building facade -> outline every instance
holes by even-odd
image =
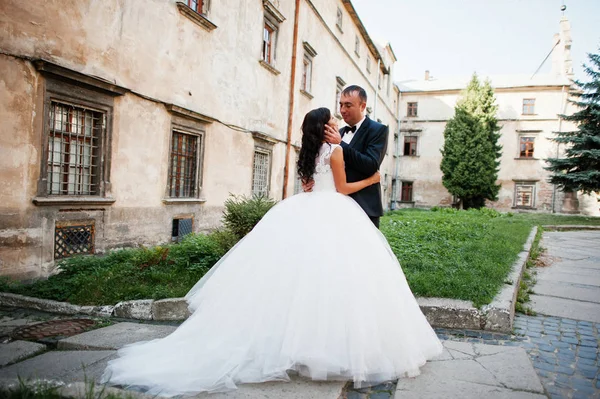
[[[553,38],[552,73],[532,76],[493,76],[489,78],[495,93],[501,137],[502,152],[498,181],[501,187],[497,200],[488,205],[503,211],[519,210],[593,214],[598,214],[598,205],[595,198],[583,195],[566,195],[548,182],[549,172],[544,169],[546,163],[545,159],[562,155],[565,148],[552,141],[556,132],[577,130],[573,124],[562,120],[558,115],[574,113],[575,109],[567,100],[571,80],[573,76],[570,53],[571,39],[569,21],[564,17],[560,23],[560,33]],[[444,131],[447,121],[453,117],[455,105],[471,77],[452,79],[434,79],[427,71],[423,80],[398,82],[401,92],[400,105],[400,126],[397,142],[398,184],[392,207],[414,207],[451,206],[456,201],[442,184],[442,174],[440,167],[444,142]]]
[[[0,274],[22,279],[48,275],[54,270],[55,261],[75,254],[102,253],[110,249],[170,242],[189,232],[207,231],[220,225],[224,201],[231,195],[263,194],[279,200],[299,190],[294,166],[301,138],[300,126],[306,111],[323,106],[336,110],[340,92],[348,84],[359,84],[368,91],[370,116],[390,126],[390,132],[398,131],[399,92],[391,80],[395,56],[390,46],[380,47],[370,38],[349,0],[249,0],[150,0],[143,2],[69,0],[36,8],[17,0],[5,0],[0,3],[0,105],[2,120],[0,134]],[[386,204],[390,204],[394,163],[392,134],[382,172]]]

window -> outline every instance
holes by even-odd
[[[522,111],[523,115],[534,115],[535,113],[535,99],[523,99],[523,109]]]
[[[382,88],[384,76],[383,71],[379,71],[378,80],[378,88],[380,89]]]
[[[413,182],[402,182],[401,201],[406,202],[412,202],[413,194]]]
[[[522,207],[533,208],[535,205],[535,182],[515,182],[515,207]]]
[[[360,40],[358,35],[356,35],[355,38],[355,54],[360,57]]]
[[[169,183],[168,190],[170,198],[196,198],[198,189],[197,183],[198,165],[198,156],[201,137],[199,136],[188,134],[178,131],[173,131],[170,155],[170,160]]]
[[[54,260],[70,257],[76,255],[94,254],[94,246],[95,228],[93,220],[86,222],[57,222],[55,227],[54,242]]]
[[[344,31],[342,30],[343,24],[343,14],[341,8],[338,7],[337,10],[336,21],[336,25],[338,29],[342,32]]]
[[[371,62],[370,57],[367,56],[366,61],[366,70],[369,75],[371,72]]]
[[[317,54],[310,44],[304,41],[304,53],[302,74],[302,78],[301,85],[300,89],[305,93],[311,93],[312,83],[313,59]]]
[[[417,144],[418,138],[415,136],[405,136],[404,141],[404,155],[407,156],[416,156],[417,154]]]
[[[336,110],[335,114],[336,116],[340,116],[339,111],[340,108],[341,94],[345,85],[345,81],[340,77],[338,76],[336,79],[336,100],[334,108]]]
[[[259,196],[269,196],[269,181],[270,159],[270,152],[256,148],[254,152],[253,174],[252,187],[252,194]]]
[[[88,204],[107,205],[114,203],[115,199],[111,197],[110,186],[111,140],[114,97],[124,94],[127,90],[116,85],[77,72],[49,62],[40,60],[33,64],[43,77],[42,82],[44,86],[43,110],[40,114],[40,125],[44,127],[41,136],[42,148],[36,195],[33,199],[33,203],[38,206],[57,205],[76,205],[82,200]]]
[[[520,157],[523,158],[533,158],[534,152],[534,146],[535,138],[533,137],[520,137]]]
[[[407,105],[407,116],[410,117],[416,117],[417,115],[418,108],[418,103],[416,102],[408,102]]]
[[[208,0],[187,0],[187,5],[194,11],[200,14],[207,14],[208,10]]]
[[[172,241],[180,242],[183,238],[183,237],[193,232],[193,218],[175,218],[172,222]]]
[[[263,33],[263,42],[262,57],[263,61],[269,64],[273,64],[273,44],[275,37],[275,31],[274,27],[267,22],[265,22]]]
[[[50,127],[48,137],[47,179],[47,195],[99,195],[99,166],[101,161],[100,154],[100,139],[106,134],[106,113],[95,110],[57,101],[51,101],[49,113]]]
[[[279,74],[279,71],[272,68],[275,63],[277,57],[277,53],[276,51],[279,26],[285,19],[283,16],[273,4],[270,0],[263,0],[263,4],[265,12],[264,17],[263,35],[262,40],[261,60],[265,67],[275,74]]]

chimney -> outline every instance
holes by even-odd
[[[426,81],[430,80],[430,72],[431,71],[427,70],[425,72],[425,79]]]
[[[560,22],[560,33],[554,35],[553,42],[554,49],[552,55],[552,74],[562,76],[572,79],[573,77],[573,70],[571,54],[571,43],[572,43],[570,22],[567,18],[563,16]]]

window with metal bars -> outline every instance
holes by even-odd
[[[55,225],[54,254],[54,259],[60,259],[77,255],[94,254],[94,241],[95,231],[93,223],[79,224],[67,223],[63,225],[59,224]]]
[[[535,182],[515,182],[515,207],[520,207],[531,208],[535,206]]]
[[[252,189],[252,194],[258,196],[269,196],[269,180],[270,158],[270,152],[263,150],[255,149],[254,154],[253,172]]]
[[[49,113],[48,153],[47,164],[47,195],[98,195],[100,155],[100,140],[106,130],[106,113],[95,110],[57,101],[51,101]]]
[[[198,190],[198,167],[199,161],[198,157],[200,145],[201,136],[192,135],[173,130],[170,156],[170,161],[168,185],[168,190],[170,198],[193,198],[197,196]]]

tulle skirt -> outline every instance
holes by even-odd
[[[333,192],[315,192],[298,194],[277,204],[253,230],[220,260],[192,289],[186,297],[193,313],[179,328],[166,338],[130,345],[120,350],[118,358],[109,362],[103,380],[116,384],[142,387],[151,393],[167,396],[188,393],[225,391],[236,388],[236,384],[289,380],[288,371],[294,370],[300,374],[315,380],[347,379],[359,386],[416,375],[427,360],[441,353],[442,346],[420,309],[410,290],[400,266],[385,238],[356,203],[349,197]]]

